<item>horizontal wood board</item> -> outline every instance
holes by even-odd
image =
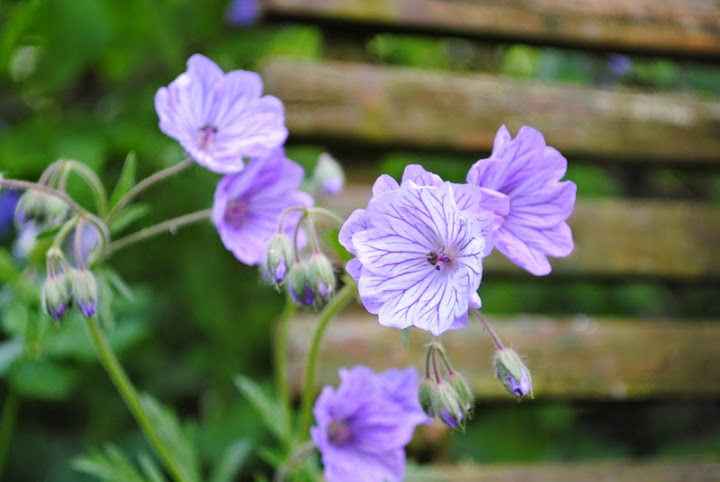
[[[666,396],[684,398],[719,396],[720,392],[720,323],[708,321],[606,319],[582,315],[558,318],[520,315],[511,317],[493,317],[489,320],[504,342],[522,354],[532,373],[535,396],[539,398],[618,399]],[[412,366],[421,367],[424,359],[424,345],[432,339],[428,331],[409,329],[409,344],[405,347],[401,330],[380,326],[376,317],[358,309],[342,313],[329,325],[323,341],[319,363],[318,386],[338,383],[337,369],[362,364],[379,370],[395,367]],[[455,367],[465,375],[478,397],[484,399],[503,397],[512,398],[492,375],[491,362],[494,350],[491,340],[478,321],[472,318],[467,327],[443,334],[442,340]],[[291,322],[289,332],[289,378],[295,391],[299,391],[303,383],[305,362],[316,320],[313,315],[302,315]]]
[[[643,161],[720,165],[720,102],[706,99],[687,93],[648,93],[637,91],[614,91],[571,84],[548,83],[480,74],[460,74],[342,62],[311,63],[286,60],[274,60],[264,65],[262,72],[267,92],[278,96],[285,103],[287,124],[294,138],[306,137],[357,141],[385,145],[406,145],[414,147],[486,152],[491,149],[494,136],[500,125],[506,124],[514,135],[522,125],[530,125],[542,131],[548,143],[566,154],[608,157],[620,162]]]
[[[720,3],[704,0],[673,1],[669,0],[584,0],[569,2],[561,0],[496,0],[490,1],[440,0],[270,0],[265,3],[268,12],[309,21],[321,20],[350,22],[368,27],[373,25],[417,29],[448,34],[495,37],[512,41],[528,41],[605,49],[620,49],[716,56],[720,54]]]
[[[720,207],[690,202],[604,199],[578,201],[569,222],[573,232],[575,249],[568,258],[550,259],[554,272],[549,276],[581,276],[586,277],[649,276],[688,280],[720,277]],[[371,184],[349,184],[341,195],[323,201],[330,207],[345,216],[355,209],[365,207],[371,195]],[[487,276],[497,273],[530,277],[495,251],[486,260],[484,265]]]

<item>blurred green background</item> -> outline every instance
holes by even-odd
[[[0,168],[7,177],[35,180],[49,163],[63,156],[88,163],[112,186],[129,151],[137,153],[139,178],[179,161],[183,154],[176,142],[159,132],[153,101],[154,92],[183,72],[188,55],[200,51],[226,69],[256,69],[262,60],[280,55],[311,59],[337,55],[338,47],[313,26],[260,21],[251,25],[232,24],[227,18],[228,1],[152,0],[72,0],[8,1],[0,2]],[[282,296],[261,283],[256,269],[239,264],[224,248],[210,224],[192,226],[173,236],[168,234],[116,255],[111,264],[133,289],[133,299],[117,297],[113,339],[135,384],[173,407],[185,419],[191,420],[204,466],[214,465],[228,446],[244,436],[259,443],[268,439],[257,417],[233,386],[232,377],[240,372],[270,385],[272,321],[282,307]],[[675,400],[604,403],[537,400],[527,404],[481,402],[466,433],[453,436],[449,448],[441,454],[418,449],[412,454],[423,461],[469,459],[481,462],[519,462],[667,456],[717,457],[720,444],[720,405],[715,400]],[[91,480],[71,469],[69,460],[106,442],[116,443],[132,456],[146,444],[94,355],[79,318],[72,318],[60,328],[42,327],[51,334],[37,348],[43,355],[16,368],[5,361],[14,348],[3,342],[0,351],[0,397],[6,397],[10,383],[21,396],[19,416],[3,477],[13,481],[62,481]],[[629,86],[657,90],[687,90],[712,98],[720,97],[720,69],[715,65],[650,57],[633,57],[518,45],[488,45],[463,39],[379,34],[366,38],[363,51],[352,54],[370,62],[459,71],[481,71],[521,77],[600,85],[609,89]],[[542,282],[495,279],[484,284],[484,298],[488,313],[581,313],[617,315],[707,317],[720,315],[716,286],[680,286],[652,279]],[[634,167],[571,161],[568,175],[584,198],[621,195],[695,199],[720,203],[720,175],[716,172],[682,172],[669,166],[638,174]],[[153,207],[144,224],[211,206],[217,176],[198,167],[143,195],[142,201]],[[408,162],[418,162],[451,180],[463,179],[468,159],[452,164],[445,161],[457,156],[389,150],[378,155],[378,171],[398,176]],[[25,294],[3,289],[0,299],[4,342],[38,311],[30,288]],[[326,146],[295,145],[290,135],[288,155],[309,168]],[[249,460],[245,474],[268,470],[256,455]],[[36,309],[23,307],[28,298]],[[353,166],[346,164],[350,181]]]

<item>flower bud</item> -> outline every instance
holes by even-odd
[[[451,428],[455,428],[462,424],[466,414],[468,413],[469,408],[462,405],[455,391],[449,383],[442,381],[437,384],[437,403],[434,409],[435,412],[443,422]]]
[[[55,196],[42,192],[30,189],[23,194],[18,202],[15,212],[15,218],[17,225],[22,226],[32,219],[45,227],[56,226],[62,222],[68,213],[68,205],[62,200]]]
[[[288,274],[288,288],[291,296],[296,303],[302,304],[308,306],[314,305],[316,300],[314,291],[313,290],[308,279],[308,270],[307,265],[303,260],[302,262],[295,263]]]
[[[264,270],[268,277],[270,282],[276,284],[280,284],[285,278],[289,269],[293,266],[294,262],[292,243],[288,236],[283,233],[276,233],[270,240],[264,266]]]
[[[513,350],[509,348],[502,348],[496,352],[493,363],[496,377],[511,394],[520,397],[529,394],[532,396],[532,385],[530,372],[522,361],[519,355]]]
[[[423,410],[429,417],[433,417],[436,415],[433,407],[437,405],[437,385],[435,381],[432,377],[426,376],[423,380],[419,388],[418,397],[419,402]]]
[[[326,153],[322,153],[319,157],[314,172],[314,177],[316,184],[325,194],[332,195],[338,194],[343,189],[345,178],[344,173],[339,163],[330,155]]]
[[[77,302],[81,312],[84,316],[89,318],[95,316],[98,304],[98,289],[97,282],[93,274],[88,269],[74,270],[71,278],[73,295]]]
[[[44,282],[42,289],[42,304],[47,313],[56,321],[60,321],[65,315],[72,305],[72,298],[70,290],[68,288],[68,281],[64,273],[57,275],[49,275]]]
[[[466,379],[460,373],[454,372],[448,376],[448,382],[455,392],[459,402],[462,407],[466,407],[466,410],[471,410],[474,405],[474,395]]]
[[[336,285],[336,280],[332,264],[328,258],[323,253],[317,253],[312,256],[308,262],[308,280],[316,296],[322,299],[328,299],[334,293]]]

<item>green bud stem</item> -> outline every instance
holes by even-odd
[[[476,310],[470,310],[474,315],[484,326],[490,335],[497,349],[501,350],[505,348],[502,342],[497,334],[484,317]]]
[[[63,169],[65,169],[69,172],[75,171],[86,183],[93,193],[95,200],[96,206],[98,210],[98,214],[102,217],[106,216],[107,206],[107,195],[102,183],[94,171],[84,164],[80,162],[72,160],[61,160]]]
[[[275,382],[279,400],[285,414],[291,414],[291,398],[287,372],[288,331],[290,321],[296,312],[296,305],[287,291],[284,308],[277,323],[274,344],[274,354]],[[289,428],[287,433],[292,433]]]
[[[9,388],[3,404],[2,411],[2,415],[0,419],[0,478],[2,478],[9,448],[17,420],[20,404],[20,397],[15,390],[10,387]]]
[[[109,244],[105,247],[104,254],[105,258],[109,257],[116,252],[138,242],[166,232],[174,233],[180,228],[193,223],[209,219],[212,213],[212,209],[198,211],[174,218],[168,220],[142,229],[125,237],[119,239]]]
[[[109,224],[120,211],[136,197],[142,192],[156,183],[166,179],[188,168],[194,164],[194,160],[187,155],[181,162],[168,168],[161,170],[142,180],[123,196],[111,210],[106,219]]]
[[[161,435],[157,430],[143,408],[136,390],[102,333],[95,318],[85,318],[86,324],[89,331],[96,351],[106,371],[132,414],[143,431],[149,442],[173,478],[179,482],[188,482],[174,459],[174,455],[165,444]]]
[[[346,305],[352,298],[356,291],[356,283],[347,275],[344,280],[345,284],[343,288],[329,302],[321,312],[319,321],[314,333],[310,349],[308,353],[305,374],[305,382],[301,400],[300,421],[296,438],[299,440],[306,440],[309,434],[310,422],[315,390],[315,377],[317,369],[317,361],[321,342],[325,331],[329,323],[336,313]]]

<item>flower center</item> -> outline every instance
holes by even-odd
[[[210,124],[206,124],[199,129],[200,133],[198,140],[198,145],[200,149],[204,150],[208,149],[216,134],[218,130],[218,128]]]
[[[234,226],[242,226],[244,223],[249,209],[247,203],[241,198],[229,200],[226,206],[224,216],[224,221],[228,224]]]
[[[428,263],[434,266],[437,271],[440,271],[441,266],[449,267],[453,262],[453,258],[451,254],[444,252],[445,248],[441,248],[440,250],[436,251],[435,250],[431,251],[426,255],[426,259]]]
[[[327,429],[328,438],[330,442],[336,445],[341,445],[345,443],[350,439],[351,435],[350,431],[345,422],[341,421],[335,421],[330,424]]]

